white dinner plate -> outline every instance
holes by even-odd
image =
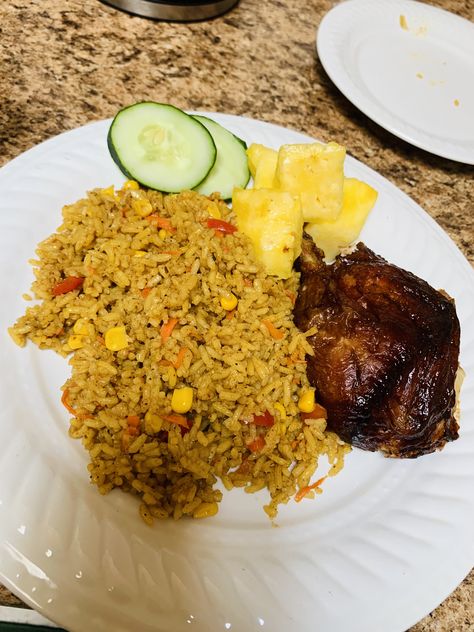
[[[379,191],[379,199],[365,227],[362,239],[380,254],[418,274],[455,297],[462,326],[461,360],[467,375],[462,391],[461,436],[439,453],[414,460],[391,460],[355,448],[340,475],[328,480],[322,496],[283,507],[273,527],[262,510],[267,494],[247,495],[239,489],[225,493],[218,516],[204,521],[163,521],[150,528],[139,519],[136,499],[117,490],[103,498],[88,481],[87,455],[80,443],[67,437],[68,416],[60,403],[60,387],[69,375],[67,360],[29,344],[22,350],[12,343],[5,330],[25,309],[22,293],[27,292],[33,275],[27,262],[37,243],[59,226],[61,206],[81,198],[88,189],[123,183],[123,178],[107,153],[106,136],[109,122],[102,121],[62,134],[21,155],[0,170],[1,348],[0,371],[0,580],[42,614],[75,632],[219,631],[318,632],[402,632],[439,604],[463,579],[473,565],[474,457],[474,271],[450,239],[418,205],[377,173],[348,156],[345,174],[363,179]],[[210,113],[212,117],[245,140],[277,147],[284,143],[308,142],[312,139],[294,131],[249,119]]]
[[[323,67],[336,86],[356,107],[381,126],[409,143],[439,156],[474,165],[474,24],[458,16],[427,4],[410,0],[348,0],[332,8],[323,18],[317,31],[317,51]]]

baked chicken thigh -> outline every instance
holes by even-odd
[[[458,437],[458,424],[454,416],[456,399],[455,380],[458,369],[460,328],[453,300],[411,273],[389,263],[360,243],[352,253],[338,256],[334,263],[327,265],[311,238],[305,234],[300,259],[301,283],[294,311],[296,325],[304,332],[315,326],[316,332],[309,339],[315,355],[307,357],[308,379],[316,389],[318,399],[328,411],[328,427],[346,441],[360,448],[373,451],[380,450],[387,456],[412,458],[437,450]]]

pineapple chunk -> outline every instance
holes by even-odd
[[[257,260],[263,264],[268,274],[287,279],[291,274],[294,260],[298,257],[301,251],[303,220],[300,201],[298,196],[294,196],[287,192],[270,189],[234,189],[232,203],[237,220],[238,229],[250,238]]]
[[[317,246],[324,251],[325,257],[328,261],[333,260],[335,256],[357,239],[369,213],[375,204],[378,194],[374,189],[364,182],[353,178],[344,179],[342,211],[336,221],[322,221],[306,225],[305,230],[311,235]]]
[[[252,143],[246,150],[248,161],[248,166],[250,171],[253,178],[255,178],[257,168],[258,164],[261,160],[266,150],[274,151],[261,144],[256,143]]]
[[[300,196],[304,221],[309,222],[325,220],[335,220],[341,211],[342,205],[344,174],[343,168],[346,152],[345,148],[333,142],[326,144],[317,143],[282,145],[279,151],[275,176],[274,187]]]
[[[254,143],[250,145],[247,151],[248,162],[250,171],[254,180],[254,188],[258,189],[263,188],[272,188],[277,162],[278,152],[263,145]]]

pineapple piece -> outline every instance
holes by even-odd
[[[294,196],[287,192],[270,189],[237,189],[233,191],[232,204],[237,220],[238,229],[250,238],[257,260],[263,264],[268,274],[287,279],[291,274],[294,260],[298,257],[301,251],[303,220],[300,201],[298,196]]]
[[[254,188],[258,189],[263,188],[272,188],[277,162],[278,152],[263,145],[254,143],[250,145],[247,151],[248,162],[250,171],[254,180]]]
[[[252,143],[246,150],[248,162],[249,169],[253,178],[255,178],[257,168],[258,164],[262,158],[266,149],[270,149],[263,145],[256,143]]]
[[[278,158],[273,187],[300,196],[304,221],[311,222],[326,220],[335,220],[341,211],[342,205],[344,174],[343,168],[346,152],[345,148],[333,142],[327,144],[315,143],[282,145],[278,153]]]
[[[341,213],[335,221],[321,221],[305,225],[305,231],[310,234],[317,246],[324,251],[325,257],[328,261],[333,260],[343,249],[351,244],[357,239],[366,220],[377,199],[378,193],[366,183],[354,178],[345,178],[343,192],[343,203]]]

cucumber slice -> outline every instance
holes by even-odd
[[[119,111],[112,122],[107,139],[109,151],[113,159],[124,174],[149,188],[167,192],[177,192],[194,188],[202,182],[211,170],[216,160],[216,147],[211,135],[199,121],[174,106],[149,101],[136,103]]]
[[[232,196],[233,187],[245,188],[249,181],[250,175],[246,151],[247,147],[246,143],[216,122],[206,117],[199,115],[192,116],[205,126],[211,134],[217,148],[217,157],[213,167],[205,180],[195,187],[198,192],[205,196],[218,191],[224,200],[229,200]]]

